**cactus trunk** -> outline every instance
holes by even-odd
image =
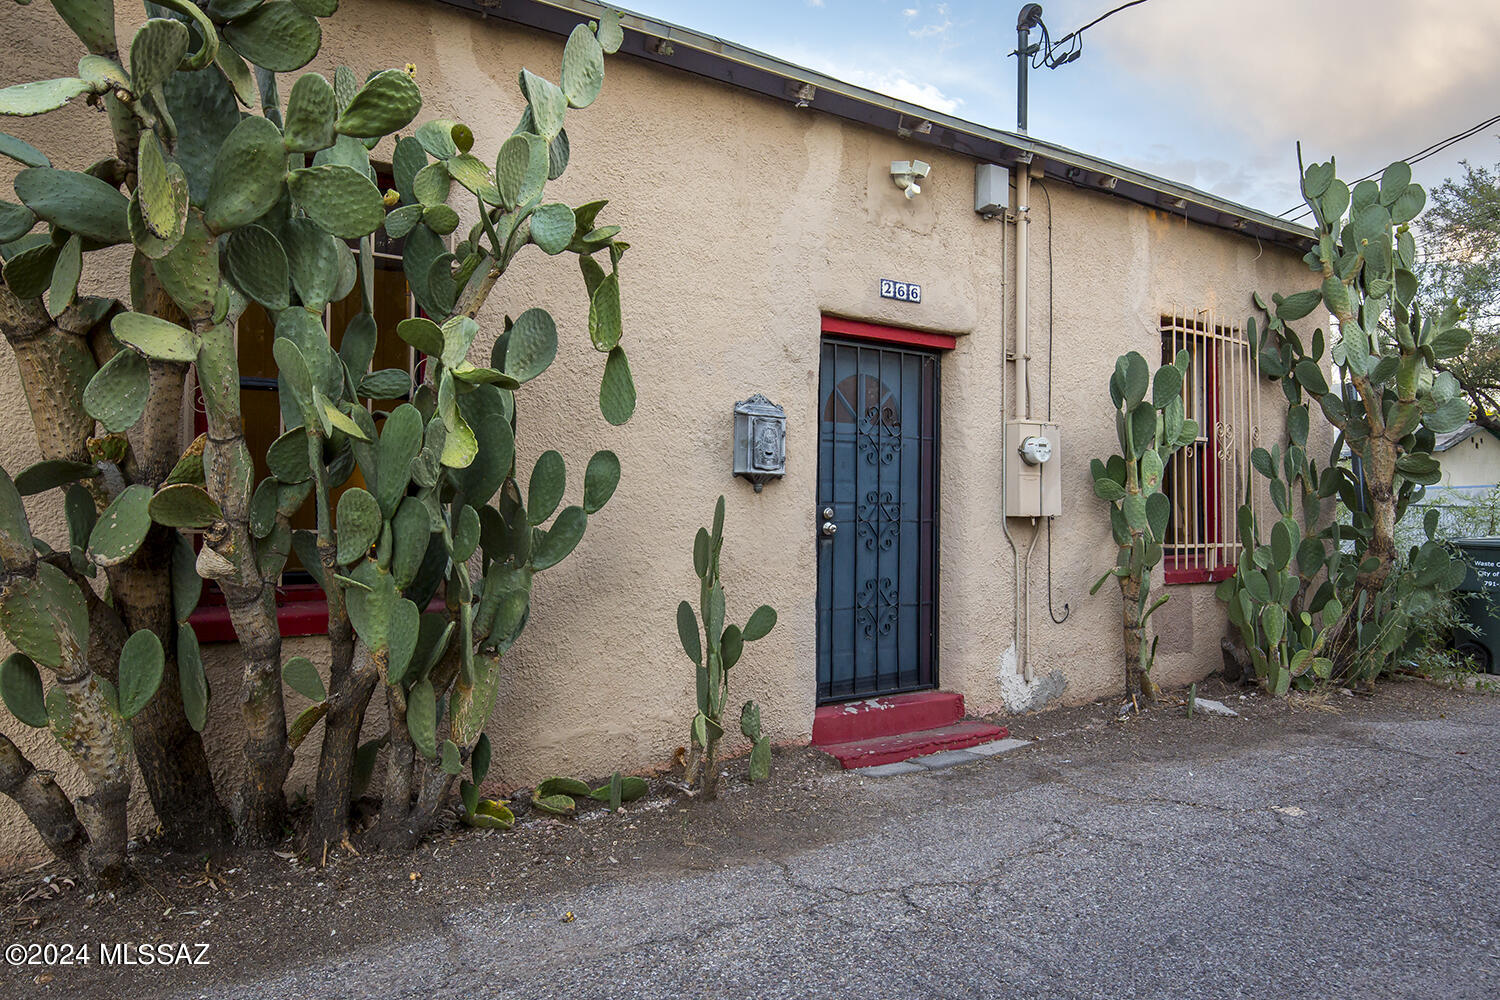
[[[60,860],[73,867],[81,868],[88,845],[88,837],[78,820],[74,807],[50,775],[38,771],[9,738],[0,733],[0,791],[15,802],[33,825],[50,851]]]
[[[236,805],[237,836],[243,844],[262,845],[274,843],[282,837],[285,820],[284,782],[291,765],[281,681],[281,637],[277,620],[274,588],[259,573],[249,527],[249,500],[254,468],[243,436],[238,368],[231,325],[200,322],[194,328],[203,338],[198,367],[208,426],[208,439],[204,451],[205,489],[222,510],[222,520],[204,535],[204,550],[220,557],[210,563],[200,554],[200,574],[215,577],[226,597],[226,606],[240,643],[244,664],[240,695],[241,717],[245,727],[245,765]]]

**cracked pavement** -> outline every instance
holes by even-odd
[[[1500,697],[1443,706],[1429,718],[1316,717],[1229,745],[1212,739],[1145,753],[1061,747],[1052,739],[985,761],[945,770],[878,779],[828,772],[811,793],[827,800],[817,817],[835,833],[758,858],[697,855],[695,868],[644,872],[553,893],[534,883],[519,896],[447,918],[441,935],[364,946],[232,987],[176,995],[247,998],[282,996],[675,998],[685,996],[929,998],[1239,997],[1274,998],[1492,998],[1500,995]],[[1254,726],[1237,720],[1212,720],[1207,726]]]

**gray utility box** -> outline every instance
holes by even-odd
[[[1471,623],[1470,629],[1455,633],[1454,644],[1457,650],[1473,657],[1480,669],[1492,673],[1500,673],[1500,537],[1453,538],[1449,542],[1469,566],[1469,572],[1456,592],[1466,619]]]

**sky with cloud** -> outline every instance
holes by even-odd
[[[1337,156],[1342,177],[1358,177],[1500,113],[1500,0],[1148,0],[1087,30],[1078,62],[1031,72],[1029,123],[1032,135],[1179,181],[1276,214],[1299,203],[1295,144],[1300,138],[1308,161]],[[1015,127],[1015,20],[1020,2],[893,0],[634,0],[626,5],[641,13],[723,38],[938,111],[999,128]],[[1459,162],[1500,163],[1500,126],[1494,126],[1421,162],[1413,171],[1428,188],[1461,171]],[[1044,4],[1044,20],[1055,39],[1082,26],[1122,0],[1054,0]]]

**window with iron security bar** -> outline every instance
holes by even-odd
[[[1211,310],[1174,310],[1161,316],[1162,359],[1165,364],[1185,350],[1190,358],[1183,394],[1186,417],[1198,422],[1198,437],[1171,457],[1163,488],[1173,503],[1164,546],[1165,578],[1168,583],[1210,582],[1231,575],[1239,557],[1236,511],[1247,501],[1258,508],[1248,461],[1256,442],[1260,416],[1257,361],[1241,328],[1219,322]]]

